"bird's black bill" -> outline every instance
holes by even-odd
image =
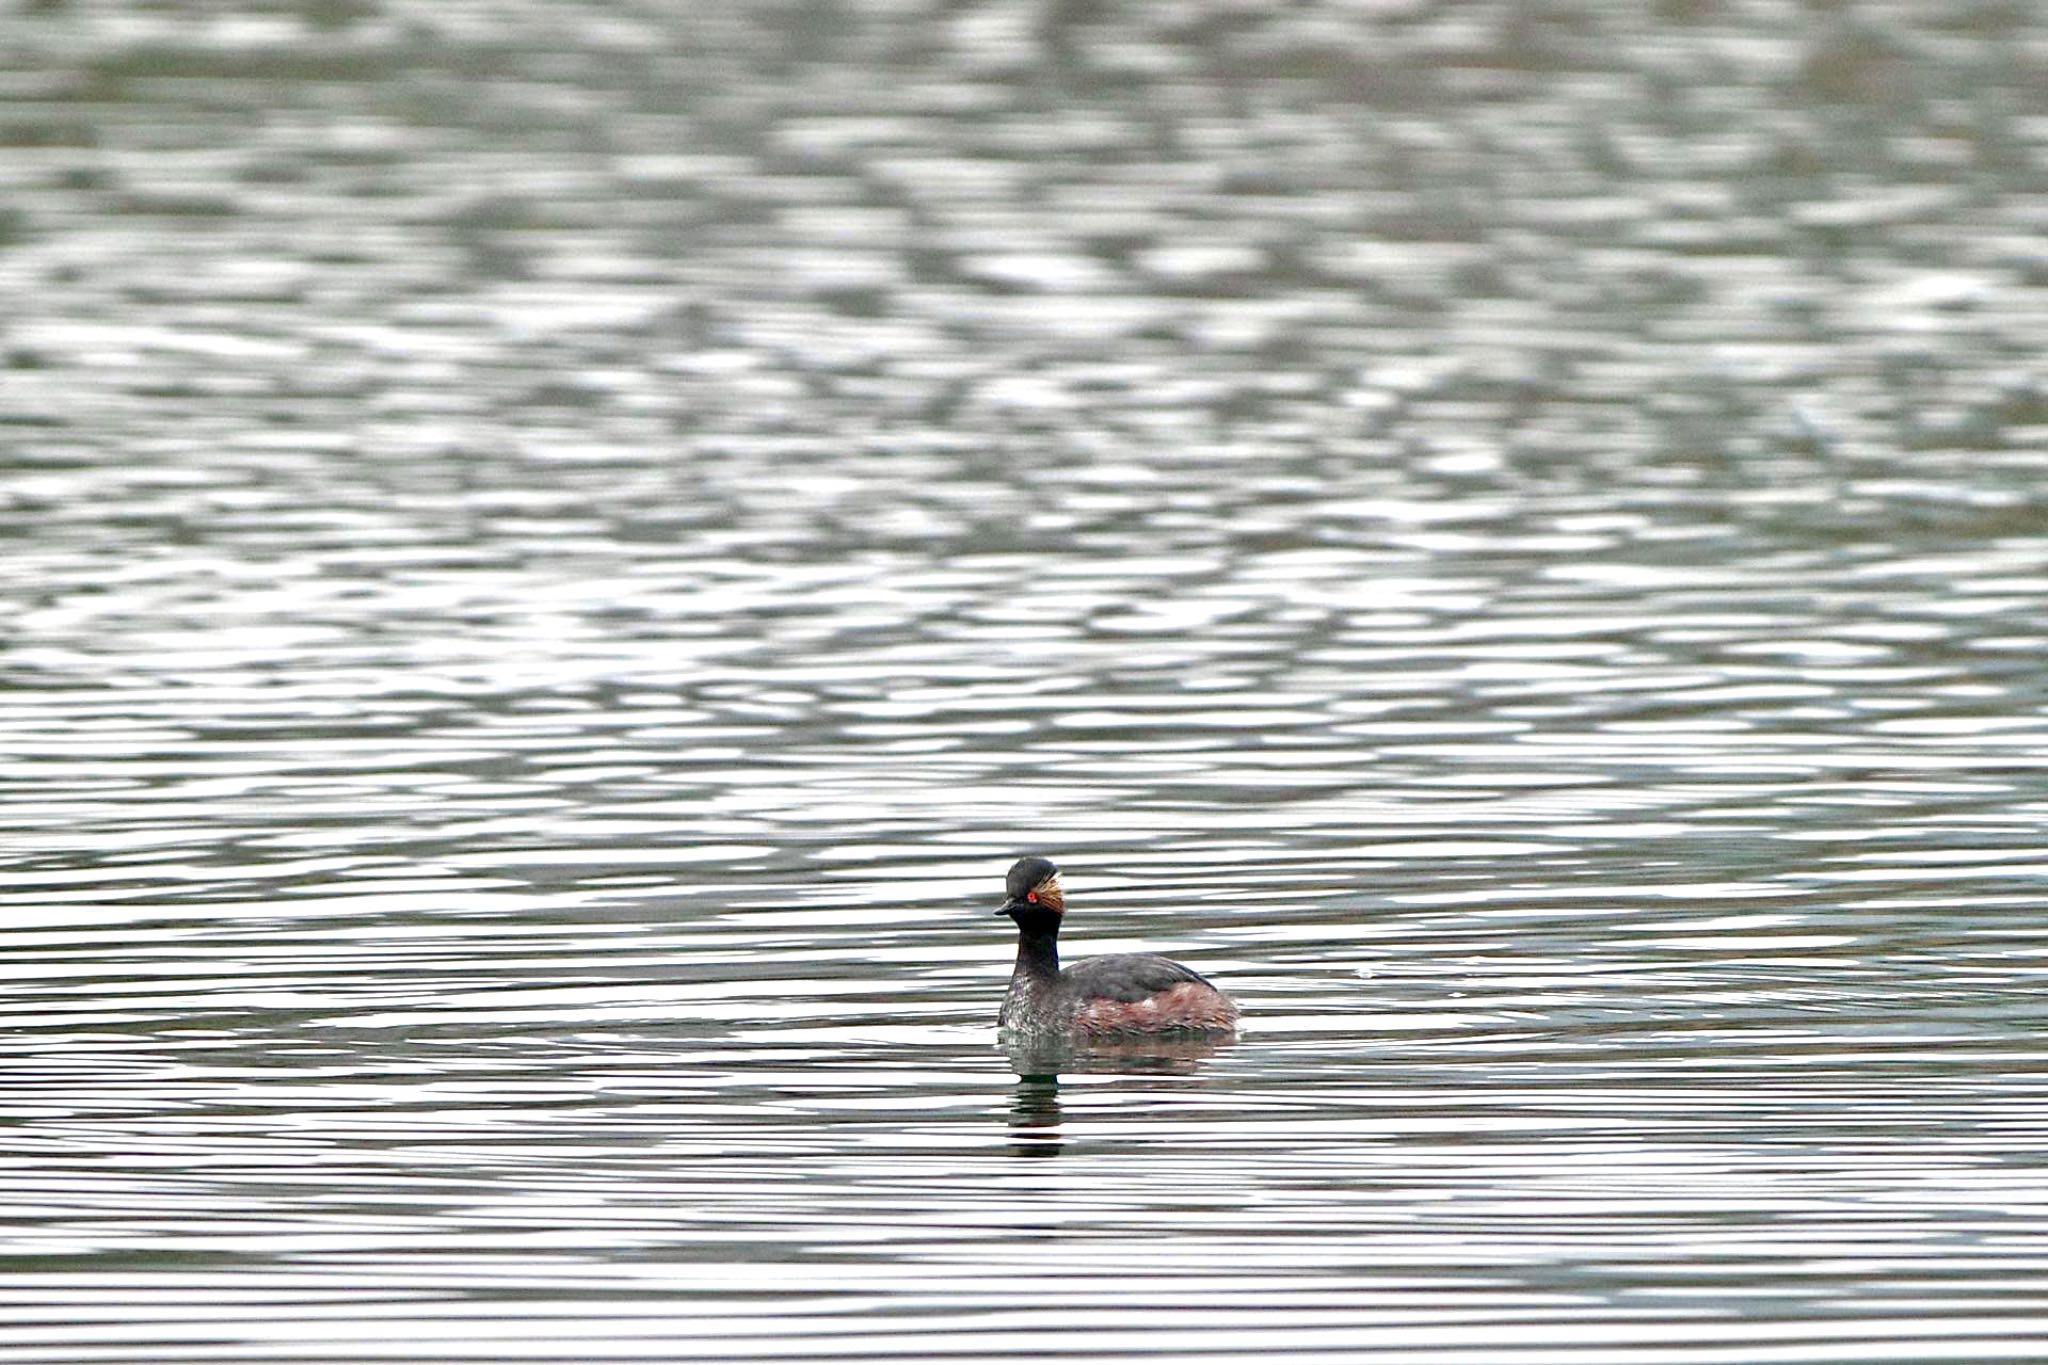
[[[1006,901],[995,913],[999,916],[1009,916],[1026,906],[1026,902],[1013,898]]]

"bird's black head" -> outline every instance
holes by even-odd
[[[1057,868],[1048,858],[1027,856],[1018,860],[1009,870],[1006,880],[1006,900],[998,912],[1014,919],[1021,928],[1030,929],[1056,926],[1064,908],[1064,899]]]

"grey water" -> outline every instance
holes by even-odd
[[[2048,454],[2048,24],[2031,5],[1578,0],[1541,3],[422,4],[383,0],[189,6],[42,0],[0,19],[0,1352],[17,1362],[888,1361],[1889,1362],[2048,1359]],[[1011,947],[993,913],[1011,857],[1057,857],[1071,896],[1067,951],[1165,950],[1227,986],[1246,1012],[1236,1041],[1026,1054],[994,1033]]]

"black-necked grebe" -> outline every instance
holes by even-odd
[[[1062,971],[1058,959],[1057,938],[1064,911],[1064,897],[1055,865],[1044,857],[1026,856],[1010,867],[1006,884],[1007,899],[998,912],[1015,920],[1020,936],[1015,969],[998,1019],[1003,1030],[1017,1034],[1065,1034],[1084,1037],[1112,1037],[1139,1034],[1228,1034],[1234,1030],[1238,1012],[1234,1002],[1202,976],[1178,962],[1153,954],[1119,954],[1088,959]]]

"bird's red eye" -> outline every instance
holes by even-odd
[[[1038,894],[1033,890],[1032,892],[1027,892],[1027,901],[1035,904],[1038,900]]]

